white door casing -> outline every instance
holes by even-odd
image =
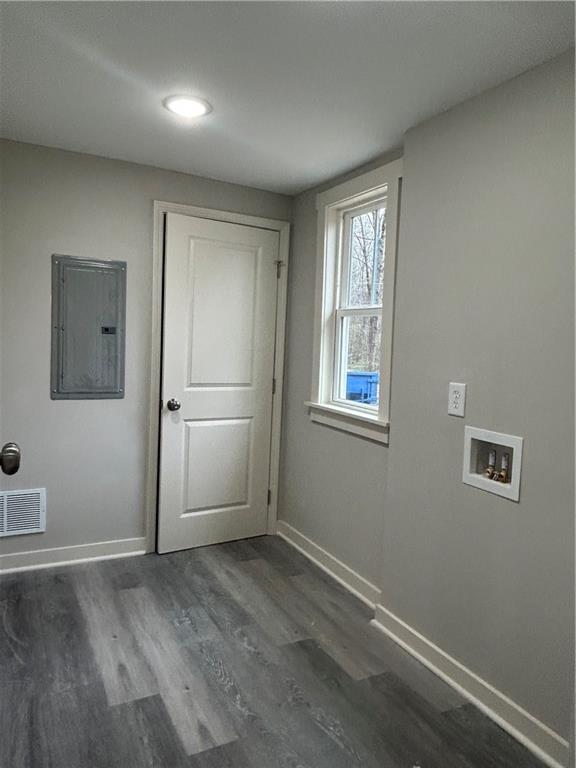
[[[166,217],[162,397],[160,460],[158,551],[165,552],[267,533],[267,523],[277,291],[279,232],[168,212]],[[180,409],[171,413],[165,405],[172,397],[181,403]]]

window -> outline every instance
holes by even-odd
[[[346,211],[343,216],[339,285],[336,313],[336,345],[334,387],[334,401],[377,411],[379,403],[379,378],[380,374],[382,301],[383,297],[385,253],[386,200],[384,198],[358,210]]]
[[[312,420],[383,442],[388,442],[391,353],[397,219],[401,161],[396,161],[318,195],[319,233],[314,383],[311,401],[308,403]]]

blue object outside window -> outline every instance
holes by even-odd
[[[346,394],[346,399],[358,402],[365,404],[374,405],[378,403],[379,372],[355,371],[347,371]]]

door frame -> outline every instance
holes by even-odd
[[[268,506],[267,534],[275,534],[277,529],[277,514],[283,384],[289,252],[290,222],[239,213],[155,200],[154,205],[153,240],[152,308],[150,378],[149,393],[150,397],[146,495],[146,552],[155,552],[158,520],[158,497],[160,426],[161,411],[160,404],[162,365],[162,347],[165,214],[173,213],[270,230],[279,232],[279,268],[273,377],[276,382],[272,410],[270,457],[270,502]]]

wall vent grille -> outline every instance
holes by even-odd
[[[0,537],[44,532],[46,528],[46,488],[0,492]]]

